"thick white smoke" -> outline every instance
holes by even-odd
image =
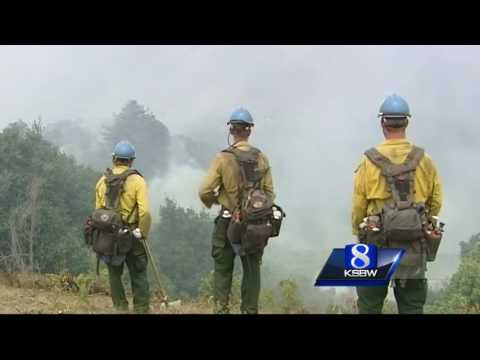
[[[181,165],[172,163],[168,173],[165,177],[153,179],[148,185],[151,205],[154,217],[154,221],[159,221],[159,216],[158,211],[161,205],[164,205],[167,197],[176,201],[179,206],[191,208],[199,212],[203,207],[198,198],[198,190],[201,179],[204,174],[203,170],[186,165]]]

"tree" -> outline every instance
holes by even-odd
[[[188,165],[195,168],[207,169],[212,157],[218,150],[215,145],[207,142],[198,141],[186,136],[181,135],[177,135],[171,137],[172,158],[176,163]]]
[[[211,270],[212,264],[210,255],[211,243],[211,235],[213,227],[213,220],[209,214],[203,210],[197,213],[193,209],[180,207],[174,200],[167,198],[165,204],[160,209],[160,224],[152,230],[151,239],[153,251],[158,261],[160,270],[171,280],[175,287],[178,296],[185,297],[196,297],[201,279]]]
[[[439,313],[480,313],[480,248],[479,243],[480,237],[480,233],[471,237],[468,242],[461,242],[461,262],[459,268],[449,281],[446,287],[435,294],[435,300],[432,304],[428,306],[428,312]]]
[[[468,242],[462,241],[460,243],[461,253],[461,257],[463,258],[469,254],[473,252],[480,242],[480,233],[479,233],[470,237],[469,241]]]
[[[34,245],[36,236],[38,212],[38,202],[42,183],[42,179],[37,175],[33,175],[28,185],[25,203],[14,208],[11,213],[9,220],[11,244],[10,250],[12,259],[15,263],[14,267],[25,271],[25,261],[24,257],[28,255],[28,263],[30,272],[34,270]],[[28,242],[28,249],[23,250],[29,252],[22,253],[22,243]]]
[[[100,154],[100,142],[98,136],[92,129],[83,127],[81,121],[65,120],[49,123],[43,131],[44,138],[48,141],[59,147],[60,150],[70,155],[73,155],[79,163],[98,169],[103,170],[105,163],[108,163],[108,152],[106,159],[104,154]]]
[[[151,178],[164,175],[168,172],[169,159],[170,137],[168,128],[163,123],[156,119],[154,115],[134,100],[130,100],[123,108],[119,114],[115,116],[113,125],[105,127],[104,134],[103,154],[108,154],[113,148],[116,143],[122,140],[130,141],[136,147],[137,157],[135,167],[139,169],[146,178]]]
[[[209,142],[200,141],[183,135],[170,136],[168,128],[135,101],[132,100],[125,105],[119,115],[115,116],[112,125],[104,128],[104,138],[98,136],[95,129],[85,127],[80,120],[65,120],[49,123],[44,129],[44,138],[56,145],[64,152],[74,157],[80,163],[102,171],[111,164],[110,154],[114,144],[120,140],[129,139],[137,148],[139,156],[135,164],[149,178],[166,173],[171,162],[181,165],[185,165],[195,168],[207,168],[213,154],[218,150],[217,146]]]
[[[83,240],[83,221],[93,209],[94,186],[100,174],[88,168],[78,165],[73,158],[62,153],[53,145],[43,138],[41,124],[36,122],[30,127],[25,123],[20,121],[10,125],[0,133],[0,150],[2,154],[0,158],[0,217],[5,220],[0,222],[0,261],[0,268],[7,271],[28,270],[57,273],[65,270],[76,273],[88,270],[89,264],[89,256]]]

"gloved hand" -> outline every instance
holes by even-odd
[[[136,229],[132,231],[132,235],[133,234],[135,238],[140,239],[142,238],[142,236],[141,232],[139,228],[136,228]]]

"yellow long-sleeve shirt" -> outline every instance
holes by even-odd
[[[354,235],[358,234],[358,228],[365,217],[380,213],[386,200],[390,199],[391,195],[388,191],[388,186],[385,177],[381,174],[381,170],[364,155],[360,164],[356,171],[352,203],[352,231]],[[440,179],[436,168],[430,156],[425,154],[418,166],[415,173],[415,202],[424,202],[429,209],[432,215],[438,215],[441,209],[442,203],[442,188]],[[412,144],[406,139],[394,139],[387,140],[377,147],[377,150],[395,164],[402,164],[412,149]]]
[[[219,204],[232,211],[238,204],[240,195],[239,188],[241,181],[240,169],[233,154],[222,152],[218,153],[210,165],[207,173],[200,186],[199,195],[200,199],[207,208],[211,208],[215,204]],[[259,156],[258,165],[259,169],[265,171],[265,175],[260,182],[260,188],[273,200],[275,197],[271,170],[267,158],[262,152]],[[242,151],[248,150],[251,147],[247,141],[240,141],[235,144],[235,147]],[[218,197],[215,193],[218,188]]]
[[[136,174],[131,174],[126,180],[124,184],[124,191],[120,197],[119,206],[119,210],[123,220],[125,222],[137,203],[139,205],[131,216],[130,223],[137,223],[144,238],[147,238],[151,227],[151,215],[149,207],[148,193],[146,181],[140,176]],[[106,192],[105,176],[102,176],[96,184],[96,209],[105,206],[106,202],[105,192]],[[111,169],[114,174],[119,174],[128,170],[128,166],[124,165],[119,166],[115,166]]]

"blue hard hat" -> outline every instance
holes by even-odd
[[[382,104],[380,108],[378,116],[380,117],[397,118],[403,118],[411,116],[409,107],[407,102],[401,97],[397,95],[393,94],[393,95],[387,97]]]
[[[121,141],[115,145],[112,155],[116,158],[123,159],[135,159],[136,151],[135,153],[135,148],[130,142],[126,141]]]
[[[228,123],[229,124],[243,123],[252,126],[254,125],[253,119],[249,111],[243,108],[238,108],[231,114],[230,119]]]

